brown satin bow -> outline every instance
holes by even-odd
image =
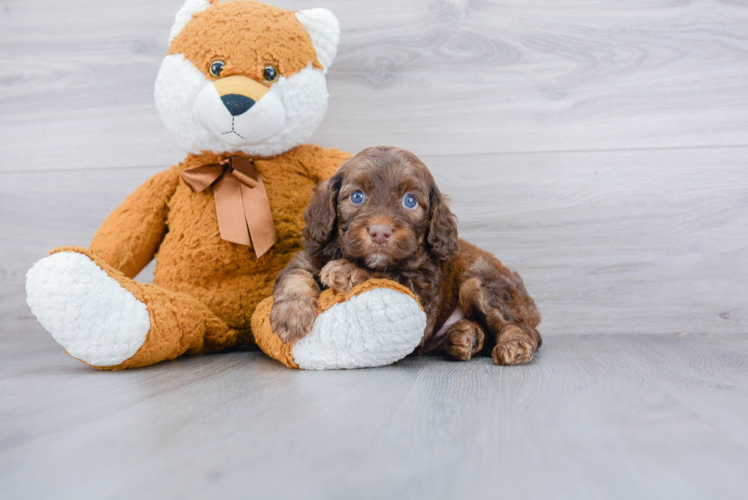
[[[213,185],[216,209],[221,238],[227,241],[248,246],[252,244],[258,259],[276,243],[277,237],[269,202],[262,178],[251,160],[239,156],[235,156],[219,164],[204,165],[184,171],[181,175],[186,184],[195,192],[200,192]]]

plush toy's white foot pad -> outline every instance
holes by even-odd
[[[312,332],[296,343],[292,351],[294,359],[300,368],[313,370],[374,367],[394,363],[412,352],[418,346],[426,328],[426,315],[413,297],[391,289],[382,288],[366,292],[334,306],[320,315],[315,322]]]
[[[28,271],[26,283],[27,302],[33,313],[48,332],[73,356],[95,366],[115,366],[132,357],[144,342],[150,327],[149,315],[146,306],[85,255],[74,252],[60,252],[40,260]]]

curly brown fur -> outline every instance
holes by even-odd
[[[295,317],[294,301],[300,302],[298,307],[310,310],[318,295],[320,284],[343,292],[372,277],[392,279],[408,287],[416,294],[427,315],[427,325],[418,353],[445,352],[456,359],[466,360],[482,352],[491,352],[496,364],[516,364],[530,362],[542,339],[536,329],[540,316],[519,275],[506,268],[494,256],[458,238],[456,219],[426,166],[412,153],[393,147],[368,148],[345,162],[331,179],[317,186],[304,216],[306,224],[303,234],[304,251],[300,252],[276,280],[271,324],[284,341],[294,341],[309,332],[313,319]],[[465,317],[446,328],[442,328],[453,313],[462,310]]]
[[[289,266],[281,272],[275,282],[273,290],[274,302],[270,317],[271,323],[275,332],[284,343],[292,343],[310,333],[316,316],[317,308],[317,300],[320,290],[312,273],[313,269],[305,261],[302,251],[293,260],[297,264],[293,267]]]

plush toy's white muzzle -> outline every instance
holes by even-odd
[[[193,117],[198,124],[226,143],[239,147],[259,144],[273,136],[286,126],[286,112],[281,100],[272,90],[259,97],[252,94],[251,90],[244,92],[235,88],[221,92],[216,84],[224,82],[207,83],[198,95],[193,108]],[[247,78],[239,77],[230,77],[225,80],[233,78],[251,81]]]
[[[193,153],[208,151],[219,153],[240,151],[250,155],[269,156],[280,154],[308,140],[325,115],[328,96],[325,77],[322,71],[310,66],[287,78],[282,76],[246,111],[233,117],[230,110],[231,104],[225,103],[215,85],[223,80],[211,81],[181,54],[172,54],[164,59],[156,81],[155,98],[157,107],[167,127],[183,147]]]

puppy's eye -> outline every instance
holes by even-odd
[[[415,197],[409,194],[403,198],[403,199],[402,203],[404,207],[410,210],[414,209],[418,206],[418,202]]]
[[[279,76],[279,72],[273,65],[269,65],[265,67],[263,74],[263,78],[266,83],[273,83],[278,80]]]
[[[210,75],[216,78],[220,78],[220,76],[225,66],[225,62],[219,59],[215,59],[210,63],[209,67],[209,71]]]
[[[356,190],[358,191],[353,192],[350,197],[350,201],[355,205],[359,205],[363,203],[365,201],[365,197],[364,193],[360,190]]]

